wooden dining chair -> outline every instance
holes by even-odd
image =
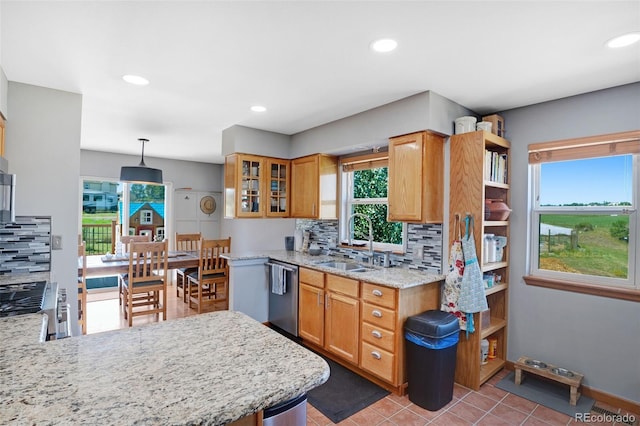
[[[124,317],[127,321],[130,328],[134,316],[154,314],[158,316],[162,312],[162,319],[166,320],[167,281],[168,259],[168,242],[165,240],[161,242],[131,242],[129,254],[129,265],[128,274],[120,280],[123,291]]]
[[[78,263],[79,267],[78,280],[78,323],[81,328],[82,334],[86,334],[87,330],[87,323],[86,319],[87,307],[87,293],[86,282],[87,268],[86,249],[84,240],[78,244]]]
[[[175,240],[175,245],[176,251],[183,251],[198,252],[200,248],[201,233],[176,233]],[[180,297],[180,292],[182,292],[184,302],[187,303],[187,294],[186,290],[187,278],[188,275],[197,271],[197,268],[181,268],[176,270],[176,297]]]
[[[121,237],[120,241],[123,246],[123,254],[128,254],[130,251],[130,246],[132,242],[151,242],[151,235],[127,235]],[[122,305],[123,301],[123,291],[121,285],[122,279],[126,278],[124,273],[118,276],[118,286],[119,304]]]
[[[211,240],[201,239],[200,246],[199,266],[197,272],[188,275],[187,289],[189,305],[190,309],[194,303],[197,307],[197,312],[201,313],[204,306],[213,306],[215,308],[222,303],[222,309],[228,309],[229,275],[227,259],[223,258],[222,255],[230,252],[231,237],[224,239]]]

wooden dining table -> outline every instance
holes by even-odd
[[[115,275],[128,272],[129,264],[129,256],[125,255],[109,257],[105,255],[90,255],[86,257],[87,261],[86,277],[93,277]],[[168,269],[189,268],[197,268],[199,265],[199,256],[198,252],[180,251],[170,251],[168,255]],[[78,267],[80,274],[82,266],[79,263]]]

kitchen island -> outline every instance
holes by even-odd
[[[0,320],[0,337],[3,343],[0,360],[0,424],[173,424],[196,424],[219,425],[228,424],[300,395],[324,383],[329,378],[329,367],[323,359],[241,313],[222,311],[115,331],[38,343],[41,315],[37,314],[10,317]]]

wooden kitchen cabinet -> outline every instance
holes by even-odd
[[[324,273],[306,268],[299,268],[299,320],[298,331],[301,338],[320,347],[324,346],[324,312],[325,308]]]
[[[360,303],[358,299],[359,289],[359,281],[334,275],[327,274],[326,278],[325,335],[325,349],[345,360],[353,364],[358,364],[360,319]]]
[[[405,365],[403,325],[407,317],[432,309],[437,309],[439,305],[440,282],[400,289],[321,272],[307,268],[300,268],[299,334],[305,344],[344,365],[353,371],[387,389],[400,395],[406,391],[407,375]]]
[[[492,158],[501,157],[507,164],[510,159],[510,142],[490,132],[476,131],[451,136],[450,199],[449,215],[450,219],[449,234],[449,244],[455,237],[454,222],[456,213],[463,218],[468,213],[474,216],[474,237],[477,255],[483,273],[500,276],[500,282],[485,290],[489,307],[490,321],[488,327],[482,327],[479,313],[474,314],[475,333],[467,335],[465,331],[460,332],[457,354],[455,382],[475,390],[504,367],[506,360],[508,311],[509,255],[509,220],[495,221],[485,220],[485,199],[500,199],[510,206],[509,163],[504,169],[504,173],[498,173],[492,167]],[[483,234],[491,234],[507,237],[507,244],[502,258],[495,262],[484,262]],[[482,339],[497,339],[497,357],[482,365],[480,352]]]
[[[389,139],[388,192],[388,221],[394,221],[425,223],[442,223],[443,219],[444,189],[444,137],[430,131],[422,131]]]
[[[225,217],[234,218],[288,217],[289,201],[289,160],[245,154],[229,154],[225,159]]]
[[[266,163],[266,169],[267,173],[266,180],[266,191],[268,198],[266,209],[266,217],[286,217],[289,215],[290,195],[289,191],[290,173],[290,160],[267,158]]]
[[[299,218],[322,219],[337,219],[338,212],[337,195],[337,184],[338,162],[337,157],[321,154],[315,154],[291,160],[291,212],[290,217]]]
[[[305,342],[318,346],[335,355],[342,360],[357,365],[358,361],[359,348],[360,310],[358,297],[359,281],[304,268],[300,268],[299,305],[299,335]]]

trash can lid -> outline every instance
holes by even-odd
[[[456,316],[448,312],[437,310],[430,310],[417,315],[408,317],[404,324],[405,331],[424,336],[434,338],[446,337],[459,331],[459,322]]]

